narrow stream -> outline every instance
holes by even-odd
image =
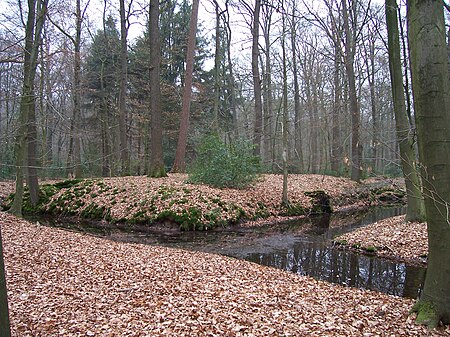
[[[339,235],[382,219],[404,213],[404,208],[379,208],[366,213],[343,217],[338,215],[326,215],[298,220],[293,222],[255,228],[234,227],[234,228],[205,232],[185,232],[173,231],[146,232],[140,231],[126,232],[108,227],[87,228],[82,222],[75,225],[76,229],[89,232],[95,230],[96,234],[118,241],[135,242],[215,253],[251,261],[262,265],[274,267],[302,275],[306,275],[322,280],[347,286],[374,290],[393,295],[414,298],[418,297],[425,275],[425,268],[398,263],[385,259],[338,249],[332,245],[332,239]],[[64,221],[54,225],[67,227]]]

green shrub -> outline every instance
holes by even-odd
[[[261,169],[261,165],[259,157],[253,155],[253,146],[248,141],[240,140],[227,145],[216,135],[210,135],[202,139],[197,149],[197,157],[190,171],[189,178],[189,182],[196,183],[203,183],[212,186],[222,188],[244,188],[252,183],[256,180]]]

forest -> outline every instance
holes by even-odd
[[[354,168],[353,179],[380,174],[391,176],[401,175],[390,83],[386,33],[383,4],[355,0],[344,12],[340,1],[313,2],[279,1],[258,3],[254,6],[243,1],[211,2],[201,3],[204,16],[199,21],[195,42],[188,130],[186,136],[186,163],[190,165],[196,154],[195,150],[203,135],[216,131],[226,143],[242,138],[252,142],[266,172],[282,172],[283,128],[287,131],[287,158],[290,173],[321,173],[350,176]],[[69,173],[77,177],[150,174],[152,143],[161,143],[165,170],[172,170],[179,136],[186,68],[187,37],[192,9],[188,1],[163,1],[160,6],[159,28],[160,70],[160,118],[153,115],[151,53],[155,40],[150,27],[148,3],[135,1],[124,4],[123,14],[117,4],[67,1],[50,2],[46,8],[48,19],[44,22],[39,36],[32,35],[36,51],[34,88],[35,112],[30,116],[34,121],[35,164],[41,177],[67,177]],[[25,9],[12,2],[4,9],[1,36],[1,169],[1,178],[14,178],[14,140],[18,126],[23,76],[22,42],[25,37]],[[404,11],[400,6],[402,57],[407,55]],[[411,123],[411,89],[409,76],[405,76],[406,100]],[[407,63],[403,61],[402,73],[408,74]],[[152,118],[162,127],[156,132]],[[138,30],[132,38],[129,33]]]
[[[405,222],[427,223],[428,231],[409,233],[428,243],[427,270],[422,292],[412,307],[417,322],[448,334],[450,293],[449,259],[450,147],[448,141],[450,125],[450,6],[447,1],[293,0],[103,0],[2,0],[0,27],[0,182],[14,182],[14,194],[8,195],[6,184],[0,198],[6,200],[5,209],[17,217],[38,210],[43,213],[68,215],[117,223],[149,224],[174,222],[183,230],[206,230],[247,221],[324,213],[353,205],[372,205],[389,195],[390,201],[398,197],[397,181],[401,180],[407,204]],[[0,307],[7,310],[3,260],[0,272]],[[6,213],[0,212],[1,223],[17,225]],[[9,324],[7,315],[0,315],[0,330]],[[12,240],[10,226],[6,230],[7,244]],[[16,256],[16,252],[7,249],[5,256]],[[65,239],[57,235],[55,246]],[[369,242],[365,247],[380,250]],[[156,329],[152,335],[166,335]],[[389,331],[400,329],[393,323]],[[276,327],[280,336],[285,330]]]

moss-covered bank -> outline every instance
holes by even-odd
[[[282,178],[277,175],[265,175],[253,186],[243,189],[220,189],[187,183],[185,175],[173,174],[168,177],[156,179],[145,177],[126,177],[99,179],[70,180],[53,184],[41,185],[41,200],[39,205],[31,207],[26,193],[24,203],[24,212],[29,213],[37,213],[72,216],[77,216],[82,218],[134,224],[175,223],[183,230],[207,230],[219,226],[225,226],[242,221],[264,219],[270,217],[298,216],[329,212],[336,208],[352,206],[370,206],[386,200],[387,196],[395,195],[395,200],[401,199],[404,193],[397,187],[387,182],[374,184],[357,184],[347,179],[314,175],[293,175],[289,177],[289,190],[290,208],[281,207],[281,198]],[[4,202],[4,209],[8,209],[12,196]]]

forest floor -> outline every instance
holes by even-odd
[[[414,317],[407,314],[414,301],[370,291],[343,287],[244,261],[212,254],[130,243],[116,242],[88,235],[47,227],[16,218],[4,212],[0,212],[13,336],[288,336],[388,336],[450,336],[450,328],[429,331],[414,324]],[[153,200],[152,206],[162,208],[175,205],[187,207],[210,207],[213,200],[220,199],[220,204],[238,204],[246,214],[263,215],[255,212],[255,204],[266,217],[244,222],[243,226],[255,226],[287,217],[280,212],[281,176],[265,175],[256,185],[246,190],[220,190],[201,185],[195,187],[185,183],[186,175],[172,175],[156,181],[143,177],[110,178],[83,185],[83,193],[79,195],[80,185],[61,190],[53,200],[59,199],[61,210],[83,198],[84,209],[95,202],[95,207],[124,216],[142,208],[138,201]],[[427,251],[426,224],[403,223],[404,217],[400,216],[381,221],[336,238],[336,243],[345,249],[359,249],[412,263],[424,263]],[[360,185],[343,178],[314,175],[296,175],[290,177],[290,199],[307,210],[312,200],[304,193],[319,190],[326,192],[335,211],[367,207],[377,202],[374,196],[387,198],[403,185],[399,181],[372,179]],[[0,182],[0,200],[13,191],[13,182]],[[177,204],[172,201],[184,198],[194,203]],[[157,202],[152,196],[159,195]]]
[[[407,314],[414,300],[391,296],[380,293],[335,285],[245,261],[212,254],[138,244],[116,242],[84,234],[52,228],[22,220],[0,211],[0,222],[3,239],[12,332],[13,336],[401,336],[450,336],[450,327],[430,331],[422,326],[414,325],[414,317]]]
[[[394,217],[384,219],[335,238],[334,242],[342,248],[367,253],[372,253],[379,256],[394,260],[416,265],[426,265],[428,250],[428,245],[427,224],[422,222],[405,222],[405,216],[401,215]]]
[[[73,216],[87,219],[104,220],[111,223],[142,224],[149,226],[157,224],[167,227],[178,227],[185,230],[202,230],[244,222],[246,226],[253,226],[263,223],[268,223],[295,216],[303,216],[322,211],[329,206],[335,211],[341,211],[346,209],[365,208],[382,203],[399,202],[404,194],[402,182],[398,180],[378,179],[371,179],[359,184],[345,178],[320,175],[288,175],[288,193],[290,208],[281,207],[283,179],[281,175],[263,174],[256,183],[244,189],[221,189],[199,184],[187,183],[187,174],[171,174],[166,178],[152,179],[144,176],[130,177],[122,177],[62,182],[56,190],[53,186],[42,184],[42,189],[47,197],[38,210],[55,215]],[[12,183],[3,181],[0,185],[0,197],[5,198],[13,189]]]

